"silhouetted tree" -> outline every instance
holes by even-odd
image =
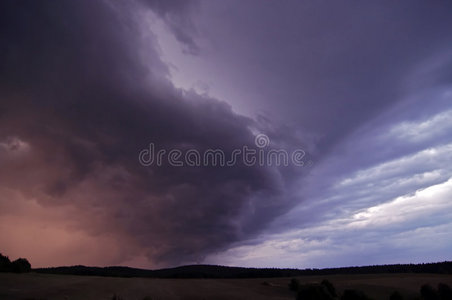
[[[0,272],[11,272],[22,273],[31,271],[31,266],[27,259],[23,258],[20,258],[12,262],[10,260],[7,256],[0,254]]]
[[[434,288],[430,285],[429,284],[425,284],[421,287],[420,291],[422,299],[427,300],[438,300],[439,298],[438,294]]]
[[[11,268],[11,263],[10,259],[6,256],[5,256],[0,253],[0,272],[9,272]]]
[[[329,281],[325,279],[321,282],[321,285],[323,285],[332,297],[336,297],[337,296],[335,288],[333,284]]]
[[[348,289],[346,290],[345,290],[341,298],[339,299],[344,300],[370,300],[370,298],[361,291]]]
[[[448,285],[444,283],[440,283],[438,286],[438,293],[439,299],[444,300],[448,300],[452,299],[452,288]]]
[[[17,273],[21,273],[30,272],[31,270],[31,265],[26,258],[19,258],[11,263],[11,271]]]
[[[401,294],[397,291],[394,291],[390,296],[390,300],[403,300],[403,298]]]

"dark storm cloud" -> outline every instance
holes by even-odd
[[[325,155],[346,136],[371,119],[377,116],[402,99],[407,91],[407,80],[422,61],[442,55],[451,47],[450,37],[451,20],[449,3],[434,4],[424,1],[377,2],[339,1],[334,2],[296,1],[258,1],[224,1],[220,3],[204,1],[206,14],[197,19],[217,46],[221,70],[238,90],[247,95],[250,108],[258,107],[287,122],[316,134],[319,138],[318,151]],[[415,86],[410,86],[413,90],[433,84],[431,77],[426,76]],[[445,76],[451,72],[443,70]],[[240,70],[234,67],[240,64]]]
[[[58,211],[65,216],[54,222],[75,237],[79,231],[122,248],[117,256],[103,261],[110,264],[122,263],[144,253],[154,265],[171,265],[202,260],[205,256],[230,247],[255,236],[297,203],[303,203],[289,215],[290,222],[273,222],[273,231],[282,231],[291,226],[306,226],[340,210],[352,210],[361,204],[361,182],[335,188],[340,179],[392,160],[395,168],[401,163],[398,159],[449,141],[448,126],[436,136],[427,129],[425,139],[407,142],[404,136],[407,126],[416,132],[425,125],[417,125],[450,108],[450,97],[439,97],[450,83],[451,8],[425,1],[374,3],[351,1],[329,3],[285,1],[162,1],[158,0],[124,1],[63,1],[0,1],[0,209],[0,225],[17,206],[38,222]],[[226,153],[246,145],[253,145],[254,133],[265,132],[275,146],[290,149],[300,147],[312,152],[315,170],[305,179],[303,168],[227,167],[143,167],[138,162],[138,153],[152,142],[162,149],[223,149]],[[187,66],[193,71],[193,80],[212,81],[212,92],[219,86],[219,97],[240,108],[240,103],[251,108],[253,117],[258,110],[272,113],[251,118],[235,113],[229,105],[209,96],[176,89],[168,78],[175,78],[158,51],[158,26],[143,19],[150,10],[163,21],[183,48],[180,58],[175,56],[176,68]],[[411,184],[399,185],[389,170],[378,185],[370,175],[367,206],[376,206],[389,198],[438,182],[425,180],[421,185]],[[403,180],[416,172],[409,166],[395,175]],[[419,176],[441,166],[436,162],[419,171]],[[397,138],[384,135],[401,124]],[[388,182],[393,182],[391,189],[382,192]],[[445,172],[437,180],[443,180],[451,173]],[[409,97],[421,94],[425,96],[414,100]],[[172,66],[171,57],[164,59]]]
[[[67,216],[78,221],[76,227],[94,236],[113,235],[121,242],[126,236],[129,244],[122,245],[124,253],[142,248],[154,265],[200,261],[209,253],[261,230],[267,222],[286,209],[288,201],[284,191],[289,183],[279,181],[281,174],[275,169],[239,166],[228,168],[201,167],[197,168],[152,167],[146,168],[138,164],[138,152],[152,142],[165,149],[189,147],[197,149],[220,148],[227,152],[236,147],[253,144],[254,137],[250,129],[260,126],[250,119],[235,114],[226,103],[175,89],[166,79],[167,69],[149,44],[144,60],[137,49],[143,46],[137,24],[131,21],[134,11],[133,4],[118,6],[101,1],[2,1],[0,5],[1,40],[0,57],[1,98],[0,109],[0,138],[12,156],[4,155],[0,172],[1,185],[35,199],[44,207],[72,206],[78,215]],[[13,142],[28,149],[21,159],[13,158]],[[172,13],[171,7],[150,1],[160,14]]]
[[[301,177],[298,192],[300,205],[286,217],[280,217],[266,233],[285,232],[297,227],[304,228],[303,237],[311,237],[312,223],[331,220],[369,208],[444,181],[450,177],[450,173],[440,166],[445,160],[438,152],[432,159],[407,166],[403,164],[406,159],[450,141],[450,134],[436,135],[438,124],[420,134],[421,127],[411,124],[431,119],[452,107],[450,98],[441,96],[450,86],[450,66],[451,32],[450,3],[435,3],[423,1],[376,2],[342,1],[333,2],[259,1],[226,1],[220,2],[204,1],[202,5],[204,13],[197,17],[196,24],[205,31],[215,48],[211,73],[215,74],[215,68],[220,69],[218,77],[238,91],[239,100],[231,98],[231,102],[237,105],[244,103],[248,113],[253,114],[259,109],[269,112],[271,116],[294,126],[285,128],[295,128],[314,141],[315,168],[306,179]],[[250,248],[240,260],[232,253],[232,262],[252,265],[254,250],[261,266],[269,265],[268,260],[279,266],[291,266],[280,262],[282,256],[293,262],[306,251],[301,246],[295,254],[279,254],[279,245],[272,247],[272,237],[266,234],[262,238],[263,247]],[[355,172],[360,174],[373,167],[377,169],[389,162],[393,162],[381,172],[381,177],[343,186],[342,181]],[[397,132],[402,136],[408,133],[414,137],[429,136],[418,143],[397,137],[387,138],[386,134],[401,124],[406,124]],[[338,249],[336,264],[351,264],[351,260],[358,262],[362,257],[368,263],[372,260],[358,249],[347,261],[341,258]],[[334,242],[333,248],[342,243],[338,237],[345,226],[336,226],[327,233]],[[370,248],[378,249],[382,257],[390,257],[400,250],[385,250],[376,238]],[[366,242],[352,231],[353,246]],[[387,215],[377,216],[392,226],[391,214],[386,211]],[[419,218],[408,226],[411,230],[423,223]],[[283,247],[292,246],[293,236],[284,240]],[[402,234],[403,230],[394,225],[392,231]],[[431,179],[429,172],[442,174]],[[323,260],[331,255],[320,252]],[[388,238],[383,234],[378,236],[380,241]],[[311,266],[310,255],[304,260]],[[370,226],[366,229],[372,234],[374,229]],[[437,213],[439,225],[443,218]]]

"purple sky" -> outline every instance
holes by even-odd
[[[223,1],[145,0],[121,1],[29,1],[0,1],[0,252],[13,258],[28,257],[34,267],[78,264],[93,265],[123,265],[152,268],[198,263],[263,267],[324,267],[452,260],[452,71],[452,5],[446,2],[418,1]],[[151,142],[159,148],[204,151],[217,148],[229,153],[244,146],[253,147],[258,133],[270,137],[269,149],[304,149],[305,166],[243,165],[223,166],[143,166],[137,157]]]

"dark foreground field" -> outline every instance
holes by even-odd
[[[146,296],[150,299],[295,299],[294,295],[288,288],[289,278],[251,279],[165,279],[143,278],[121,278],[63,275],[38,274],[34,273],[24,274],[0,273],[0,299],[10,300],[39,299],[68,299],[91,300],[111,299],[114,294],[125,300],[143,300]],[[303,283],[319,282],[325,278],[331,281],[339,291],[346,289],[359,289],[365,292],[374,299],[389,299],[389,295],[395,290],[398,290],[407,297],[413,297],[417,295],[422,284],[428,283],[434,286],[441,282],[452,285],[452,275],[416,274],[376,274],[374,275],[345,275],[309,276],[297,277]]]

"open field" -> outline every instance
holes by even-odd
[[[126,300],[142,300],[145,296],[154,299],[295,299],[294,294],[288,290],[289,278],[249,279],[165,279],[143,278],[120,278],[85,276],[38,274],[34,273],[24,274],[0,273],[0,299],[11,300],[22,299],[48,299],[93,300],[110,299],[115,294]],[[452,275],[421,274],[372,274],[368,275],[345,275],[309,276],[297,277],[303,283],[319,282],[323,279],[329,279],[339,291],[350,288],[362,290],[375,299],[389,299],[390,293],[396,289],[405,295],[414,297],[418,292],[421,285],[427,283],[435,286],[442,281],[452,286]]]

